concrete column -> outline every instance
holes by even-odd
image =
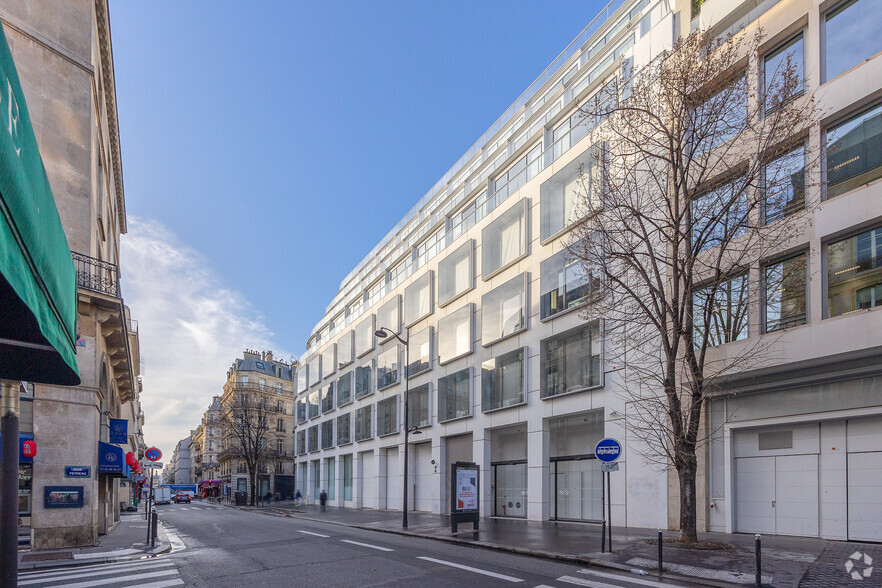
[[[472,452],[474,461],[479,466],[479,480],[480,488],[479,505],[481,516],[486,517],[492,515],[492,502],[493,498],[491,485],[493,480],[491,468],[491,449],[490,436],[486,429],[473,431],[473,447]]]
[[[532,520],[548,520],[553,512],[553,489],[549,484],[550,442],[550,431],[547,421],[542,419],[540,415],[535,415],[527,421],[527,458],[528,462],[527,483],[528,494],[527,501],[527,519]]]
[[[364,506],[363,497],[364,493],[363,464],[360,452],[356,451],[353,454],[353,498],[356,508],[363,508]]]
[[[438,469],[437,484],[433,485],[433,510],[434,513],[442,514],[449,513],[449,499],[448,495],[449,477],[449,472],[447,466],[447,462],[446,439],[442,437],[433,441],[433,446],[432,453]],[[434,495],[437,491],[437,496]]]
[[[377,490],[376,494],[377,500],[377,505],[373,508],[384,509],[389,508],[388,499],[386,490],[387,486],[387,456],[386,449],[377,449],[375,452],[376,478]]]
[[[338,454],[335,458],[335,468],[336,472],[335,481],[335,499],[333,502],[334,505],[340,507],[344,506],[344,463],[343,455]]]

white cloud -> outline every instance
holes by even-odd
[[[130,217],[128,221],[128,233],[121,240],[122,278],[125,301],[131,308],[132,318],[138,321],[144,384],[141,400],[145,418],[145,441],[160,448],[168,460],[176,443],[198,425],[213,396],[221,393],[227,370],[244,349],[273,350],[278,358],[290,357],[272,344],[273,333],[264,323],[264,318],[240,293],[225,286],[217,275],[210,270],[203,255],[182,243],[172,232],[156,220]]]

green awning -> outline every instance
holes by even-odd
[[[74,386],[80,382],[75,354],[76,297],[76,275],[64,231],[37,144],[17,72],[3,28],[0,23],[0,134],[0,378]]]

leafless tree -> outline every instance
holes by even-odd
[[[817,115],[813,97],[803,94],[804,81],[797,61],[786,55],[772,71],[764,71],[758,56],[762,34],[720,39],[700,31],[676,42],[673,48],[636,72],[611,94],[588,101],[582,115],[603,123],[595,131],[602,162],[592,179],[582,176],[578,214],[580,219],[569,249],[586,271],[602,277],[604,295],[584,312],[586,318],[604,318],[612,361],[621,369],[629,435],[645,448],[644,457],[667,469],[674,468],[679,480],[679,525],[681,542],[697,541],[697,450],[710,436],[702,419],[705,401],[726,375],[758,363],[769,350],[770,336],[746,338],[749,308],[756,309],[759,295],[758,264],[786,250],[789,241],[808,221],[815,191],[806,186],[814,178],[817,159],[806,141]],[[775,278],[779,287],[805,268],[791,267]],[[778,299],[784,315],[800,300]]]
[[[265,394],[242,391],[235,391],[230,405],[225,409],[223,419],[224,437],[232,456],[244,461],[248,470],[251,492],[250,505],[255,505],[257,498],[257,480],[261,469],[278,458],[278,452],[274,446],[275,434],[270,428],[271,417],[275,415],[276,411]]]

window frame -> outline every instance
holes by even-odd
[[[386,437],[392,435],[396,435],[400,432],[399,411],[400,413],[399,402],[399,395],[395,394],[377,402],[376,422],[377,438]],[[385,409],[389,406],[393,406],[393,412],[391,416],[393,426],[391,431],[381,432],[380,427],[381,419],[381,410]],[[384,415],[382,418],[386,420],[388,415]]]
[[[334,419],[335,427],[335,433],[338,447],[353,443],[352,419],[353,412],[351,411],[339,415]],[[341,442],[340,439],[340,425],[341,419],[346,419],[348,422],[347,426],[348,430],[346,439]]]
[[[335,447],[336,420],[332,418],[321,422],[320,425],[320,449],[323,450],[331,449]],[[328,445],[325,444],[325,433],[328,428],[331,434],[331,439]]]
[[[401,334],[402,312],[401,295],[395,294],[392,298],[378,308],[376,315],[375,331],[381,328],[389,329],[396,334]],[[394,325],[390,325],[380,324],[382,319],[388,308],[395,306],[394,312],[397,317],[397,321],[393,319]],[[386,343],[396,338],[387,336],[378,340],[381,347]]]
[[[369,396],[375,393],[374,386],[374,369],[373,360],[369,360],[368,362],[358,366],[357,365],[354,371],[353,398],[356,401]],[[370,383],[369,390],[363,394],[359,395],[358,390],[359,379],[358,378],[358,370],[363,370],[365,369],[369,370],[368,379]]]
[[[802,250],[790,254],[786,256],[773,259],[763,263],[761,267],[762,293],[761,315],[763,333],[772,333],[779,332],[809,324],[809,250]],[[773,267],[789,261],[793,261],[801,257],[803,260],[803,322],[794,324],[787,326],[779,326],[770,330],[768,317],[769,303],[769,270]]]
[[[467,303],[466,305],[456,310],[451,312],[446,316],[440,319],[438,323],[438,363],[442,366],[467,356],[474,352],[475,324],[474,303]],[[443,328],[447,323],[451,323],[458,313],[464,312],[467,308],[468,316],[469,344],[467,351],[461,353],[445,359],[441,355],[443,347],[442,340],[443,332]]]
[[[527,404],[527,392],[526,394],[528,349],[524,346],[495,356],[481,363],[481,413],[487,413],[495,412]],[[505,366],[498,363],[504,359],[508,359],[520,353],[520,388],[518,401],[507,404],[504,403],[504,392],[501,382],[501,371]],[[491,399],[496,388],[500,390],[501,403],[497,406],[488,406],[488,389]],[[490,378],[493,382],[487,382]],[[488,385],[492,384],[492,390]]]
[[[404,290],[403,315],[403,324],[407,328],[430,316],[434,311],[434,272],[430,270],[425,272],[410,283]],[[428,311],[415,317],[409,317],[409,307],[408,303],[414,294],[418,296],[424,289],[428,291]],[[427,280],[426,284],[421,283]]]
[[[481,302],[482,315],[481,326],[481,346],[485,348],[504,340],[522,333],[528,330],[530,306],[529,301],[529,275],[527,271],[508,280],[482,295]],[[488,310],[496,311],[495,304],[488,304],[490,296],[497,295],[506,288],[519,283],[521,288],[521,316],[522,320],[521,327],[507,334],[505,332],[502,314],[506,300],[500,300],[499,315],[500,332],[496,334],[490,334],[493,338],[487,340],[485,336],[489,327]]]
[[[763,116],[767,115],[805,94],[807,85],[806,66],[806,28],[801,28],[763,53],[760,62],[761,66],[759,87],[761,95],[761,103]],[[787,102],[770,106],[768,102],[768,83],[775,80],[768,80],[768,62],[786,52],[795,43],[801,39],[802,44],[801,61],[801,87],[799,91],[794,93]],[[774,76],[778,72],[773,72]]]
[[[425,373],[432,370],[432,361],[434,344],[433,340],[434,330],[432,326],[428,326],[413,334],[410,334],[408,341],[410,347],[407,354],[407,359],[411,363],[405,366],[405,379],[412,378],[417,375]],[[412,350],[414,346],[422,345],[423,333],[427,333],[428,342],[428,354],[426,366],[418,371],[411,371],[411,365],[418,362],[422,365],[421,358],[421,354],[415,363]]]
[[[351,370],[341,375],[335,380],[336,406],[339,408],[351,404],[354,400],[354,371]],[[348,400],[341,403],[340,400],[340,381],[345,378],[349,380],[348,390],[349,390]]]
[[[381,391],[399,384],[401,380],[401,347],[397,344],[384,350],[377,355],[375,375],[376,381],[376,390]],[[395,366],[394,370],[390,368],[387,370],[394,373],[394,380],[387,383],[384,375],[384,382],[382,386],[380,381],[381,373],[381,361],[384,361],[386,357],[393,355],[395,356]],[[387,369],[384,364],[383,369]]]
[[[436,282],[438,291],[437,296],[437,306],[441,308],[445,307],[466,294],[475,288],[475,244],[474,239],[467,239],[463,244],[453,250],[438,263],[438,274]],[[467,250],[466,256],[468,261],[468,284],[463,290],[453,292],[447,299],[442,297],[441,287],[442,281],[442,272],[455,272],[456,267],[458,262],[462,261],[461,252]]]
[[[482,281],[487,281],[523,259],[528,255],[529,237],[529,213],[528,198],[522,198],[503,212],[482,229],[481,238],[482,260]],[[503,228],[512,226],[515,222],[506,222],[516,217],[520,217],[521,234],[519,240],[519,253],[507,261],[501,259],[501,241]],[[498,234],[500,239],[500,253],[499,266],[492,269],[489,261],[493,250],[491,245],[494,241],[491,235],[492,231]]]
[[[438,379],[437,388],[437,414],[439,423],[446,423],[462,419],[472,418],[474,400],[473,395],[472,372],[471,365],[462,369],[445,375]],[[467,397],[467,405],[468,413],[463,415],[456,415],[452,417],[442,419],[443,414],[441,405],[443,396],[442,391],[442,381],[454,378],[464,373],[466,374],[466,380],[468,388]]]
[[[373,351],[376,347],[375,326],[375,316],[372,312],[356,325],[354,332],[354,351],[356,359],[360,359]],[[359,332],[365,324],[370,325],[364,330],[369,330],[369,335],[371,342],[367,349],[359,351]]]
[[[427,382],[423,384],[409,389],[408,394],[408,405],[407,426],[411,428],[421,429],[430,427],[432,423],[432,402],[431,383]],[[425,387],[426,401],[426,410],[427,416],[425,424],[417,424],[412,420],[414,394],[422,394]]]
[[[869,171],[851,177],[831,185],[829,178],[829,133],[834,131],[873,112],[878,111],[875,116],[882,116],[882,101],[877,101],[860,108],[848,111],[834,121],[822,127],[822,138],[821,143],[823,151],[822,162],[823,184],[823,200],[827,201],[845,195],[879,181],[882,177],[882,169],[877,177],[849,185],[849,179],[869,174]],[[837,188],[844,184],[842,191],[835,189],[831,192],[831,186]],[[845,165],[851,161],[850,159],[838,165]],[[878,169],[882,166],[877,166],[871,169]]]
[[[374,437],[374,426],[373,422],[374,418],[373,404],[369,404],[356,408],[356,418],[354,422],[353,437],[356,443],[372,440]],[[358,425],[365,412],[367,412],[367,425],[369,429],[367,436],[358,437]]]
[[[336,366],[337,362],[336,357],[336,343],[332,343],[320,353],[322,368],[322,380],[329,378],[332,374],[336,373]],[[326,361],[326,354],[330,351],[331,362]],[[330,363],[330,367],[328,367],[327,363]]]
[[[580,324],[574,327],[552,335],[540,341],[539,348],[540,369],[539,382],[539,394],[541,400],[549,400],[597,389],[604,387],[605,383],[604,369],[605,335],[602,321],[596,320],[591,322]],[[567,387],[567,391],[548,395],[546,378],[548,369],[547,348],[549,342],[563,340],[565,345],[577,335],[588,330],[589,341],[596,335],[599,341],[599,349],[597,355],[597,384],[572,388]],[[594,355],[588,355],[589,363]],[[568,370],[564,369],[562,374],[566,375]]]
[[[338,371],[354,362],[354,330],[351,329],[342,335],[337,341],[336,346],[337,346],[336,355],[337,371]],[[341,344],[348,339],[347,344],[349,349],[348,358],[345,353],[341,353]]]

